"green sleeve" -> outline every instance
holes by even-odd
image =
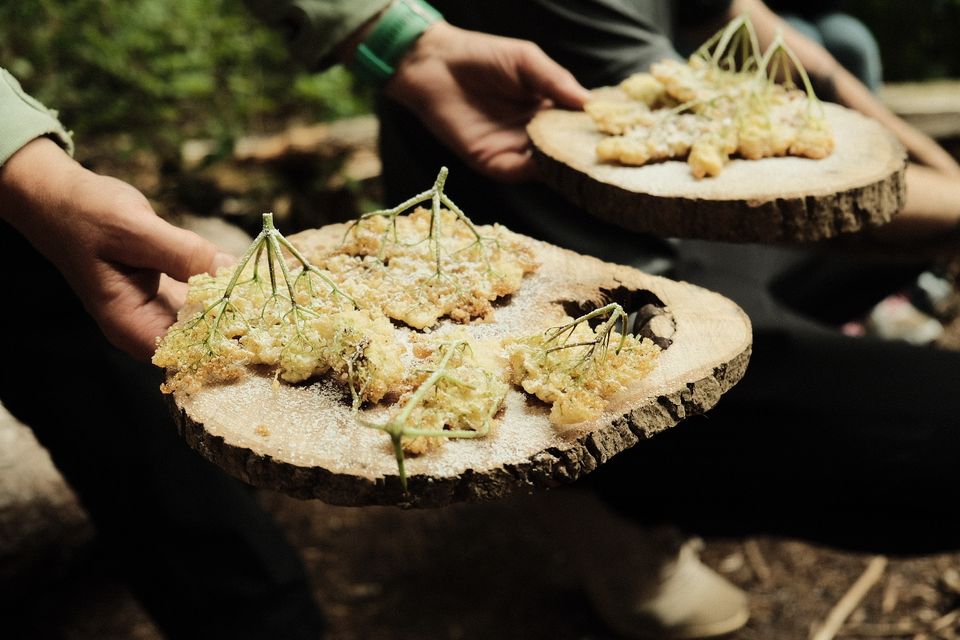
[[[70,134],[57,119],[57,112],[48,109],[24,92],[19,83],[6,69],[0,68],[0,167],[17,151],[36,137],[49,136],[72,155],[73,151],[73,143]]]
[[[249,9],[264,22],[285,31],[294,56],[312,70],[319,70],[335,63],[332,55],[334,48],[389,4],[391,0],[245,0]]]

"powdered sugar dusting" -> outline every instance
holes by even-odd
[[[899,162],[902,155],[898,143],[876,122],[855,112],[833,104],[823,104],[824,110],[836,138],[835,150],[830,156],[817,160],[796,157],[764,158],[760,160],[733,159],[719,176],[707,179],[695,179],[684,161],[667,161],[636,167],[600,163],[594,150],[603,137],[586,113],[555,110],[544,112],[537,116],[531,129],[536,145],[557,160],[599,180],[634,192],[670,198],[741,200],[761,202],[777,198],[830,194],[882,180],[891,172],[891,162]]]
[[[564,428],[550,424],[548,407],[513,388],[507,394],[496,425],[486,438],[445,441],[437,450],[406,458],[407,475],[442,479],[459,477],[470,471],[481,473],[527,462],[545,450],[569,448],[586,435],[604,427],[633,408],[655,400],[657,394],[678,389],[709,374],[713,367],[742,352],[749,344],[749,324],[737,306],[712,293],[578,255],[529,239],[535,255],[542,260],[541,268],[525,278],[519,291],[495,307],[492,320],[460,324],[444,319],[431,333],[467,336],[494,358],[505,362],[500,344],[504,338],[527,335],[556,324],[565,314],[558,300],[600,300],[600,290],[622,286],[651,290],[679,316],[674,342],[652,374],[614,398],[606,413],[598,419]],[[229,445],[299,467],[319,467],[334,473],[374,481],[398,475],[388,435],[360,424],[351,408],[349,394],[340,386],[328,380],[296,385],[277,383],[269,373],[256,371],[236,383],[205,387],[191,394],[178,392],[175,396],[178,405],[211,435],[221,437]],[[342,238],[342,225],[304,233],[292,239],[299,245],[321,247]],[[404,367],[415,367],[423,361],[414,352],[419,333],[407,328],[399,328]],[[358,413],[360,418],[382,424],[390,410],[381,406]],[[693,343],[698,335],[707,335],[714,346],[708,354]],[[698,312],[705,303],[714,309],[712,317]]]

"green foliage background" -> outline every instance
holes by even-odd
[[[209,136],[227,144],[240,133],[273,130],[293,115],[316,121],[369,111],[370,97],[356,91],[349,73],[338,67],[324,74],[306,73],[291,61],[280,35],[256,22],[239,0],[19,0],[0,4],[0,65],[9,68],[35,97],[60,111],[64,122],[76,132],[78,141],[108,133],[126,133],[136,147],[149,148],[162,157],[173,158],[182,139]],[[865,21],[880,40],[887,80],[913,80],[945,76],[960,77],[960,37],[960,0],[846,0],[844,7]]]
[[[307,73],[292,62],[280,35],[256,22],[239,0],[125,0],[19,0],[0,4],[0,63],[16,75],[29,93],[60,112],[62,120],[73,129],[79,141],[99,134],[123,132],[132,136],[135,146],[148,147],[166,157],[174,157],[181,140],[191,137],[212,137],[225,143],[243,132],[269,130],[295,114],[311,120],[345,117],[369,110],[369,97],[354,90],[352,77],[342,67],[323,74]]]

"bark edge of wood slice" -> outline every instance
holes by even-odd
[[[457,502],[478,502],[573,482],[624,450],[688,417],[709,410],[743,375],[751,353],[752,335],[749,319],[737,305],[722,296],[690,284],[672,281],[529,239],[542,266],[508,302],[496,308],[493,322],[464,325],[469,332],[482,336],[517,332],[516,327],[540,327],[545,319],[619,300],[629,311],[642,307],[655,310],[647,325],[656,340],[667,345],[654,372],[614,398],[601,418],[564,428],[553,427],[548,420],[549,408],[513,388],[508,394],[498,428],[486,439],[446,441],[438,451],[407,459],[409,494],[403,494],[387,435],[355,424],[342,392],[328,382],[299,385],[275,384],[270,374],[253,374],[238,383],[205,387],[195,394],[176,393],[166,396],[180,434],[199,454],[231,475],[251,485],[343,506],[388,505],[435,507]],[[301,247],[342,237],[343,225],[333,225],[291,237]]]
[[[685,160],[660,162],[637,167],[601,163],[596,159],[595,146],[603,137],[587,113],[555,109],[540,111],[526,127],[533,143],[534,155],[545,183],[594,216],[630,230],[668,236],[740,242],[812,242],[885,224],[902,208],[905,200],[906,153],[899,141],[878,122],[836,104],[823,103],[828,120],[833,126],[836,144],[832,155],[820,160],[790,157],[755,160],[733,159],[718,176],[698,180],[692,176]],[[601,95],[610,95],[615,89],[596,90]]]

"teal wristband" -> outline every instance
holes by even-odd
[[[357,47],[351,69],[361,80],[380,88],[386,84],[395,72],[395,66],[398,61],[430,25],[442,19],[442,15],[434,8],[422,0],[396,0],[386,10],[364,42]]]

